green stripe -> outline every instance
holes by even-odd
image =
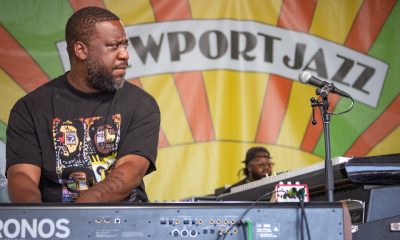
[[[4,122],[0,121],[0,141],[6,142],[6,130],[7,126]]]
[[[352,111],[343,115],[333,116],[331,120],[331,156],[343,156],[355,141],[381,114],[400,93],[400,46],[399,48],[400,33],[398,23],[400,23],[400,1],[393,8],[391,13],[368,54],[387,63],[389,67],[379,102],[377,108],[372,108],[366,105],[356,101],[355,105]],[[315,155],[324,156],[325,150],[324,139],[322,134],[315,151]],[[346,109],[349,103],[349,100],[342,98],[335,109],[336,112]]]
[[[23,0],[2,0],[0,10],[0,21],[7,30],[32,57],[50,78],[56,77],[64,72],[56,46],[56,42],[64,40],[65,25],[69,17],[73,12],[67,0],[31,0],[27,1]],[[23,72],[23,65],[21,69]]]

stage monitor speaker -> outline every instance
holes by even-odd
[[[400,216],[396,216],[392,217],[370,222],[356,226],[355,227],[355,231],[352,235],[352,240],[400,240]]]
[[[391,217],[400,215],[399,198],[400,200],[400,185],[394,185],[396,186],[391,186],[374,188],[370,190],[370,195],[367,210],[366,218],[366,222],[369,222]]]

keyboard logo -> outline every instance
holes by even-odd
[[[48,218],[40,219],[35,218],[30,220],[26,219],[20,219],[10,218],[6,220],[0,220],[0,239],[4,238],[8,239],[21,238],[36,238],[40,239],[59,238],[68,238],[70,234],[70,230],[68,226],[70,220],[63,218],[53,220]]]

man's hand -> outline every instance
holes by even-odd
[[[38,189],[41,174],[41,170],[38,166],[30,164],[15,164],[8,168],[7,172],[8,186],[8,190],[11,202],[16,203],[38,203],[42,202],[41,194],[39,188]]]
[[[76,200],[77,203],[82,202],[119,202],[126,198],[132,190],[140,184],[150,164],[148,160],[141,156],[130,154],[132,155],[127,155],[117,160],[115,167],[104,180],[98,183],[93,186]]]

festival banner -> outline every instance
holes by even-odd
[[[325,160],[325,141],[320,112],[315,108],[316,126],[311,123],[313,113],[310,98],[316,96],[316,87],[301,83],[298,78],[301,72],[306,71],[348,93],[355,100],[352,110],[343,114],[332,115],[330,127],[331,157],[375,156],[400,152],[400,28],[400,3],[395,0],[201,0],[94,0],[87,1],[71,0],[1,0],[0,16],[0,168],[4,173],[6,133],[9,112],[16,101],[27,93],[69,70],[69,65],[64,34],[66,22],[73,12],[85,6],[100,6],[110,10],[120,17],[124,24],[129,42],[128,50],[130,57],[126,78],[131,84],[136,84],[155,97],[161,109],[161,127],[156,171],[145,177],[146,189],[152,201],[175,200],[212,194],[214,189],[232,184],[244,176],[238,176],[247,149],[253,146],[264,146],[270,151],[275,163],[275,172],[290,171]],[[352,103],[349,98],[329,93],[330,112],[341,113],[349,109]]]

